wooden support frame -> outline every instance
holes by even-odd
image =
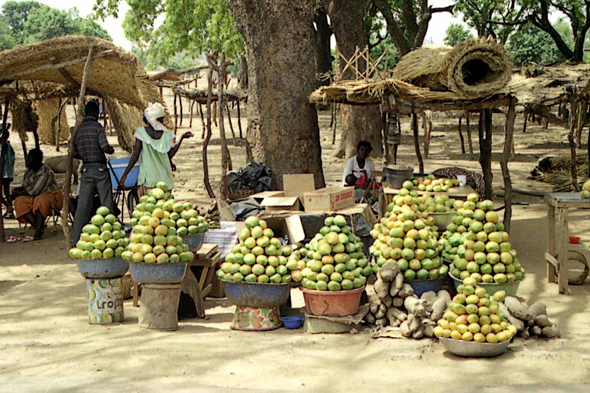
[[[509,232],[510,230],[512,213],[512,186],[508,163],[511,157],[512,153],[515,120],[516,116],[516,98],[512,98],[509,105],[506,113],[505,132],[505,138],[503,152],[500,161],[505,191],[504,203],[505,201],[505,210],[503,223],[505,227],[505,231]]]
[[[84,118],[84,105],[86,93],[86,88],[88,76],[93,60],[93,49],[92,46],[89,50],[83,74],[78,102],[77,115],[76,123],[70,139],[70,142],[68,148],[68,163],[66,173],[66,179],[63,190],[63,198],[65,202],[61,214],[62,226],[67,247],[71,246],[71,232],[68,220],[70,209],[69,199],[73,166],[73,154],[74,146],[78,131]]]
[[[416,111],[412,108],[411,120],[412,124],[412,129],[415,149],[418,161],[420,173],[424,173],[424,164],[422,156],[420,150],[419,139],[418,120]]]
[[[485,199],[492,199],[493,193],[492,183],[493,175],[491,168],[492,154],[492,109],[484,109],[480,111],[480,117],[478,129],[479,134],[480,154],[480,159],[479,159],[483,174],[485,185]]]

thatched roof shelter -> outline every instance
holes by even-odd
[[[158,97],[157,89],[153,85],[146,83],[142,79],[147,80],[147,76],[138,64],[135,56],[119,48],[109,41],[97,37],[75,36],[66,36],[49,40],[16,47],[2,52],[0,59],[0,84],[4,85],[16,81],[27,81],[46,82],[69,87],[79,87],[88,51],[92,47],[94,51],[92,66],[88,81],[88,92],[94,95],[107,96],[129,105],[144,109],[149,98]]]
[[[67,36],[16,47],[2,52],[0,59],[0,96],[8,99],[12,104],[13,109],[34,102],[57,98],[64,99],[78,96],[89,49],[93,49],[93,59],[87,80],[87,94],[104,98],[110,102],[109,108],[124,108],[127,113],[133,108],[141,120],[141,113],[151,102],[162,102],[158,89],[138,63],[135,56],[121,49],[109,41],[97,37],[75,36]],[[119,134],[119,141],[122,148],[129,151],[133,148],[132,137],[134,128],[129,124],[122,124],[123,119],[131,119],[124,116],[112,116]],[[20,136],[26,135],[18,129]]]

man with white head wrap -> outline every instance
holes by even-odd
[[[143,120],[146,126],[137,128],[135,136],[136,142],[129,163],[121,179],[121,184],[125,184],[128,174],[135,164],[141,157],[138,185],[148,188],[153,187],[155,183],[162,181],[166,183],[169,189],[173,189],[174,185],[173,181],[171,161],[179,149],[184,139],[189,138],[194,135],[190,132],[183,133],[176,145],[173,144],[174,134],[164,127],[165,109],[160,103],[153,103],[144,112]]]

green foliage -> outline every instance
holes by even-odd
[[[179,53],[193,53],[197,55],[206,51],[225,51],[228,58],[234,58],[245,51],[245,44],[236,27],[227,5],[227,0],[203,0],[199,1],[189,0],[126,0],[131,8],[125,17],[123,25],[126,37],[141,49],[146,51],[150,64],[166,66],[170,64],[170,58]],[[117,16],[119,9],[119,0],[97,0],[94,9],[97,17],[104,18],[110,15]],[[156,27],[156,21],[159,17],[163,18],[162,23]]]
[[[186,52],[180,52],[171,57],[166,58],[166,62],[162,62],[153,56],[153,52],[142,50],[136,47],[131,50],[135,54],[143,68],[147,70],[153,70],[159,67],[183,69],[195,66],[204,63]]]
[[[376,60],[385,52],[386,48],[389,48],[389,51],[387,63],[387,69],[390,70],[397,64],[401,57],[398,52],[389,34],[386,38],[371,49],[371,57]],[[385,64],[385,60],[382,60],[379,64],[377,68],[383,71]]]
[[[458,24],[450,24],[446,31],[446,35],[444,39],[444,42],[446,45],[453,46],[466,40],[473,38],[472,33],[461,24],[457,23]]]
[[[511,23],[516,21],[523,17],[525,9],[522,3],[530,0],[517,0],[513,1],[503,0],[456,0],[455,6],[455,10],[462,14],[464,22],[469,26],[475,29],[480,37],[486,37],[490,36],[504,43],[505,43],[515,28]],[[498,24],[497,22],[507,22],[507,25]]]
[[[93,21],[80,17],[76,8],[65,11],[55,9],[34,1],[26,1],[22,2],[8,1],[3,5],[0,17],[0,29],[2,33],[0,37],[0,49],[8,49],[17,44],[25,44],[61,36],[77,34],[91,36],[96,36],[110,40],[112,39],[103,28]]]
[[[548,34],[531,24],[527,24],[511,37],[507,45],[507,49],[512,55],[516,65],[541,64],[547,64],[558,61],[563,61],[564,58],[552,39]]]

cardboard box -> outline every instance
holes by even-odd
[[[261,215],[259,218],[266,221],[267,225],[274,233],[275,237],[279,238],[279,239],[287,237],[288,239],[288,244],[292,244],[303,241],[305,238],[305,234],[302,222],[298,215],[283,215],[269,216]],[[245,222],[235,222],[236,230],[238,235],[245,226]]]
[[[319,189],[312,192],[305,193],[303,196],[303,205],[306,211],[313,211],[332,212],[346,208],[355,204],[354,187],[326,187],[328,188]]]
[[[302,196],[307,192],[315,190],[313,174],[285,174],[283,178],[284,191],[266,191],[250,196],[261,203],[259,204],[269,211],[303,211]]]

